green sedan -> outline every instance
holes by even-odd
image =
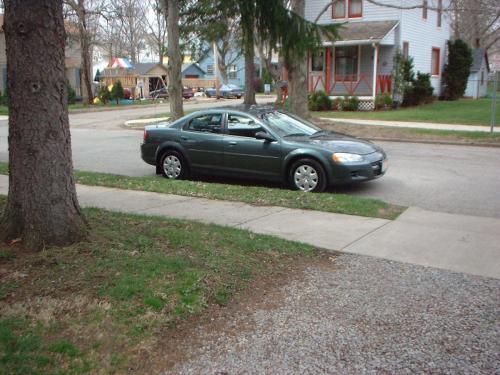
[[[387,168],[387,158],[383,149],[372,143],[344,135],[323,130],[309,122],[284,111],[264,106],[253,106],[248,109],[234,107],[213,109],[195,112],[171,123],[147,126],[144,131],[144,140],[141,146],[142,159],[147,163],[156,166],[156,172],[170,179],[183,179],[196,172],[281,181],[296,189],[306,192],[321,192],[329,185],[342,184],[373,179],[383,176]]]

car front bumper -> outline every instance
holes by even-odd
[[[335,165],[332,169],[332,172],[329,180],[332,185],[346,184],[365,181],[380,178],[386,173],[388,166],[388,160],[385,155],[381,155],[378,157],[370,158],[362,163],[342,164]]]

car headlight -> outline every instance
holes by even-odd
[[[359,162],[363,161],[363,156],[358,154],[344,153],[333,153],[332,158],[333,161],[337,163],[344,163]]]

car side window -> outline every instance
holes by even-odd
[[[186,128],[186,130],[198,132],[214,133],[219,134],[221,133],[222,114],[215,114],[211,113],[209,114],[201,115],[193,118],[190,120]]]
[[[255,138],[255,134],[260,131],[265,131],[260,124],[256,123],[254,119],[243,115],[235,114],[228,114],[228,121],[227,132],[229,135],[246,137]]]

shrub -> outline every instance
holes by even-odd
[[[67,94],[68,104],[74,104],[76,101],[76,93],[68,81],[66,82],[67,88]]]
[[[310,95],[308,103],[310,111],[327,111],[332,109],[332,102],[328,95],[323,91],[316,91]]]
[[[111,91],[111,95],[112,99],[116,100],[116,103],[119,104],[119,100],[124,98],[125,92],[124,94],[124,89],[122,85],[120,80],[119,80],[114,83]]]
[[[332,110],[338,111],[341,110],[341,99],[339,98],[335,98],[332,102]]]
[[[103,86],[102,86],[99,91],[98,93],[98,97],[101,102],[101,103],[106,104],[111,100],[111,94],[107,87]]]
[[[5,90],[2,95],[1,91],[0,94],[0,105],[7,106],[9,105],[9,100],[8,87],[6,87]]]
[[[394,88],[393,97],[395,102],[401,103],[401,102],[405,103],[404,95],[412,95],[412,91],[411,87],[415,81],[415,76],[413,68],[413,58],[404,58],[402,54],[398,52],[395,56],[394,61],[394,70],[393,74],[394,78]],[[407,98],[406,102],[409,100]]]
[[[375,101],[375,109],[391,108],[393,103],[392,96],[388,93],[384,93],[376,96]]]
[[[430,81],[430,74],[417,73],[417,78],[412,84],[405,87],[403,98],[403,106],[411,106],[423,104],[432,102],[433,98],[433,88]]]
[[[464,95],[466,88],[471,66],[473,61],[471,49],[469,47],[464,41],[457,39],[457,40],[448,42],[448,63],[445,65],[443,73],[443,98],[446,100],[456,100]]]
[[[359,99],[355,96],[345,96],[340,102],[340,106],[343,111],[357,111],[359,108]]]

